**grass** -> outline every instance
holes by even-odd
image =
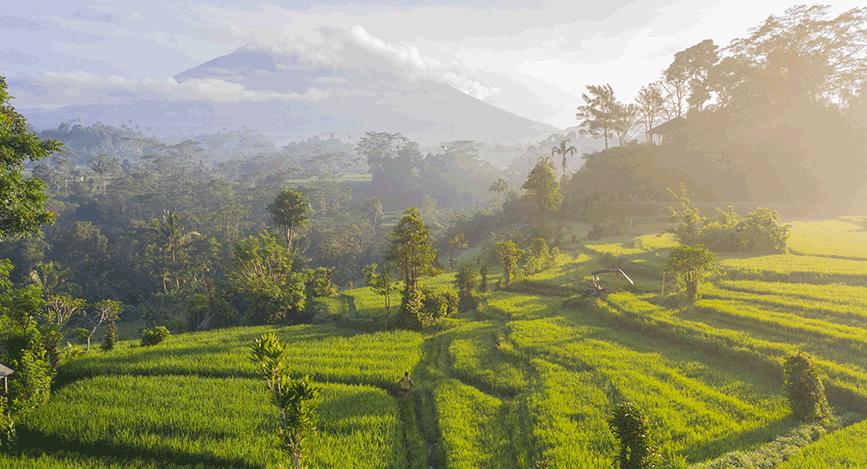
[[[794,469],[807,468],[811,469],[828,468],[854,468],[867,466],[867,449],[865,449],[865,441],[867,441],[867,419],[858,423],[822,436],[816,442],[806,446],[800,452],[780,466],[781,469]]]
[[[248,344],[265,332],[274,331],[288,343],[287,367],[294,374],[310,374],[324,389],[317,400],[321,431],[309,442],[308,467],[463,468],[488,467],[611,467],[618,447],[606,421],[614,402],[625,398],[636,402],[649,417],[652,440],[672,468],[694,463],[699,467],[856,467],[867,465],[867,366],[867,262],[860,260],[862,234],[852,220],[793,223],[792,249],[799,254],[724,258],[723,267],[730,274],[705,285],[703,298],[691,306],[676,294],[660,295],[660,264],[674,240],[670,234],[647,233],[562,246],[558,264],[508,288],[484,293],[477,311],[467,312],[423,332],[385,330],[384,299],[365,286],[319,300],[327,310],[314,324],[278,327],[262,326],[178,334],[157,347],[141,347],[134,341],[123,341],[114,352],[89,352],[63,365],[52,400],[20,422],[18,448],[0,457],[0,467],[275,467],[284,462],[274,433],[275,411],[247,355]],[[790,416],[782,385],[781,361],[799,349],[814,354],[836,413],[848,415],[841,429],[795,422]],[[615,261],[635,279],[637,286],[596,299],[579,298],[590,272]],[[452,289],[454,274],[448,272],[422,280],[431,289]],[[411,372],[417,389],[405,396],[398,392],[397,381],[405,370]]]
[[[827,220],[792,223],[792,228],[789,246],[792,251],[801,254],[859,259],[867,259],[867,231],[862,223],[849,219],[839,219],[835,220]]]

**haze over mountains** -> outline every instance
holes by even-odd
[[[557,131],[554,127],[512,114],[465,93],[440,78],[418,71],[411,56],[398,59],[382,55],[390,51],[374,50],[352,41],[343,41],[337,45],[320,49],[314,55],[300,46],[269,47],[248,45],[178,74],[168,83],[159,83],[172,93],[143,93],[134,88],[106,99],[49,110],[27,110],[30,122],[38,128],[52,127],[69,120],[136,126],[150,134],[162,137],[178,137],[243,128],[253,129],[278,143],[321,134],[332,134],[338,138],[355,139],[367,131],[400,132],[423,143],[465,139],[501,143],[535,140]]]

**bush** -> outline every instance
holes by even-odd
[[[422,288],[411,288],[404,291],[400,320],[404,327],[416,329],[432,326],[443,318],[456,316],[458,309],[458,296],[450,291],[436,292]]]
[[[51,386],[54,374],[46,353],[38,344],[35,343],[23,351],[14,374],[14,378],[10,382],[9,394],[11,401],[11,410],[16,415],[24,415],[49,399],[51,391]]]
[[[424,319],[422,326],[429,326],[435,324],[441,319],[455,316],[458,312],[458,297],[455,293],[450,291],[432,292],[428,290],[423,291],[424,298],[423,315]]]
[[[478,304],[478,300],[475,293],[478,283],[478,277],[479,273],[474,265],[469,263],[466,263],[461,265],[456,275],[455,285],[458,290],[458,299],[460,311],[464,312],[472,310],[476,308]]]
[[[0,453],[11,444],[14,439],[15,433],[15,424],[5,397],[0,396]]]
[[[616,459],[621,469],[636,469],[650,467],[653,450],[650,444],[649,432],[646,419],[638,407],[628,401],[623,401],[616,405],[609,420],[609,426],[616,437],[620,442],[620,451]]]
[[[715,255],[707,249],[701,246],[691,246],[681,245],[671,251],[665,265],[666,272],[673,273],[676,277],[681,285],[685,287],[689,300],[693,301],[699,296],[699,285],[706,275],[714,270],[717,260]]]
[[[786,252],[791,226],[781,224],[779,215],[776,211],[764,208],[757,208],[742,218],[731,206],[726,210],[717,209],[716,217],[703,217],[691,207],[685,189],[681,188],[679,194],[672,191],[680,205],[679,209],[670,208],[670,221],[675,225],[671,230],[681,243],[688,245],[703,245],[717,252],[748,252],[769,254]]]
[[[110,322],[106,328],[105,333],[101,347],[102,351],[109,351],[113,349],[116,343],[117,339],[117,327],[115,322]]]
[[[822,419],[830,415],[830,409],[827,400],[824,387],[812,357],[804,352],[798,352],[787,359],[784,365],[785,381],[785,388],[793,414],[802,421],[812,421]]]
[[[587,235],[588,240],[596,240],[602,238],[622,235],[631,229],[631,222],[623,218],[614,218],[593,223],[590,230]]]
[[[153,346],[161,343],[171,335],[169,330],[164,326],[155,326],[157,327],[143,329],[141,333],[141,346]]]

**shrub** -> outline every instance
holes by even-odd
[[[153,328],[144,328],[141,333],[141,346],[153,346],[161,343],[171,335],[169,330],[164,326],[157,326]]]
[[[452,317],[458,313],[458,297],[455,293],[450,291],[432,292],[429,290],[423,290],[424,299],[423,316],[422,326],[428,326],[433,325],[443,318]]]
[[[646,418],[637,406],[627,400],[616,405],[609,420],[609,426],[620,443],[620,450],[616,459],[621,469],[636,469],[650,467],[653,450],[650,444],[649,433]]]
[[[251,346],[251,358],[258,367],[265,380],[274,404],[278,407],[280,418],[278,431],[284,451],[289,454],[296,468],[302,468],[304,440],[315,432],[317,416],[312,400],[319,394],[320,388],[306,375],[298,379],[293,379],[285,368],[284,361],[286,345],[272,333],[264,335]]]
[[[793,414],[802,421],[810,421],[822,419],[830,415],[830,410],[825,393],[825,389],[815,364],[811,356],[803,352],[798,352],[787,359],[784,365],[785,381],[785,388]]]
[[[459,309],[464,312],[472,310],[476,308],[478,304],[478,300],[475,293],[478,283],[478,277],[479,273],[474,265],[469,263],[461,265],[456,275],[455,284],[458,291],[458,301]]]
[[[17,415],[26,414],[49,399],[51,391],[51,386],[54,375],[53,370],[49,363],[46,352],[35,342],[28,348],[23,351],[15,372],[14,378],[10,383],[9,393],[11,401],[11,410]]]
[[[764,208],[757,208],[742,218],[731,206],[726,210],[717,209],[716,217],[702,217],[690,205],[685,189],[681,187],[680,192],[671,191],[680,205],[678,209],[670,208],[670,221],[675,225],[671,230],[681,243],[688,245],[703,245],[720,252],[783,253],[787,251],[787,244],[790,233],[790,226],[781,224],[779,215],[776,211]]]
[[[593,223],[590,230],[587,235],[588,240],[594,240],[606,237],[618,236],[627,232],[631,227],[631,222],[623,218],[616,218],[595,222]]]
[[[0,396],[0,454],[2,450],[10,445],[14,439],[15,433],[15,423],[5,397]]]
[[[687,295],[692,302],[699,296],[699,285],[706,275],[715,268],[716,260],[716,256],[709,250],[701,246],[690,246],[682,245],[672,250],[666,262],[665,268],[667,272],[673,273],[681,284],[686,288]]]
[[[117,327],[115,322],[110,322],[106,328],[105,333],[101,347],[102,351],[109,351],[113,349],[116,343],[117,339]]]

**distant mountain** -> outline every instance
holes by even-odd
[[[297,58],[296,54],[278,53],[266,48],[246,46],[178,74],[175,79],[182,87],[185,83],[205,86],[232,84],[246,94],[244,99],[208,100],[203,99],[165,100],[133,96],[120,102],[68,106],[54,111],[34,110],[28,113],[29,121],[38,127],[53,127],[64,121],[78,120],[84,123],[101,122],[113,125],[131,125],[146,133],[162,137],[176,137],[244,128],[253,129],[279,142],[326,134],[354,140],[366,131],[400,132],[423,143],[463,139],[502,143],[534,140],[558,131],[554,127],[515,115],[468,95],[449,85],[423,77],[409,77],[369,50],[350,44],[341,48],[342,56],[349,59],[326,65],[313,65]]]

